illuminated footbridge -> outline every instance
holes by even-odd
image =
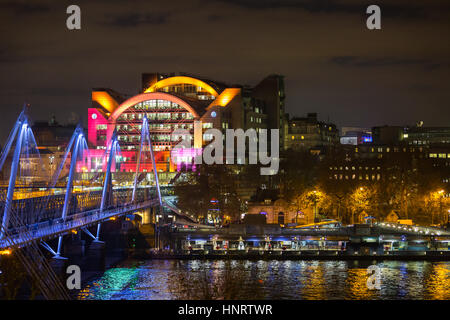
[[[104,155],[104,173],[103,184],[102,188],[87,187],[85,192],[74,192],[74,178],[77,162],[84,161],[88,151],[82,128],[77,127],[68,145],[63,158],[51,180],[45,188],[39,188],[41,196],[32,196],[34,192],[26,191],[21,191],[19,196],[15,195],[18,177],[20,173],[20,162],[39,152],[25,112],[22,111],[9,137],[0,157],[0,170],[4,166],[8,153],[13,150],[8,187],[0,190],[0,209],[2,213],[0,241],[0,250],[25,247],[31,243],[39,243],[56,257],[60,257],[61,251],[61,244],[63,236],[81,229],[95,241],[100,241],[101,223],[115,217],[138,212],[150,208],[155,211],[159,207],[159,216],[164,215],[163,207],[180,216],[183,224],[195,224],[188,219],[184,219],[169,197],[165,200],[165,189],[159,186],[158,174],[155,169],[155,187],[140,187],[138,178],[143,148],[148,147],[153,167],[156,167],[147,119],[144,117],[142,125],[139,154],[133,187],[127,188],[113,188],[112,182],[111,171],[120,152],[120,146],[115,131]],[[70,156],[70,166],[66,186],[55,188],[59,180],[64,165]],[[45,241],[59,237],[58,248],[52,249]],[[93,226],[97,227],[96,234],[91,233],[88,228]],[[23,190],[32,190],[31,186],[24,186]],[[64,190],[58,194],[54,190]]]

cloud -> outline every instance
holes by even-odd
[[[108,24],[118,27],[136,27],[142,25],[159,25],[167,23],[169,21],[170,13],[165,12],[163,13],[152,13],[142,14],[134,13],[118,15],[114,16],[112,20]]]
[[[330,14],[337,13],[341,13],[365,15],[366,9],[369,5],[374,4],[373,1],[354,1],[348,0],[344,1],[330,0],[218,0],[216,1],[224,2],[245,8],[255,10],[292,9],[296,9],[303,10],[310,13],[326,13]],[[450,6],[447,4],[438,5],[434,6],[426,4],[418,4],[406,3],[400,4],[393,1],[390,4],[385,1],[379,4],[384,17],[394,18],[417,19],[426,19],[430,17],[431,13],[438,11],[450,11]]]
[[[345,56],[335,56],[330,58],[329,62],[336,65],[346,67],[359,67],[363,68],[380,67],[403,66],[415,66],[413,65],[421,66],[427,69],[432,70],[444,65],[445,64],[428,60],[429,59],[406,58],[384,57],[379,57],[375,58],[369,57]]]
[[[301,9],[305,10],[309,12],[352,12],[361,11],[362,6],[353,4],[345,4],[341,3],[331,0],[224,0],[217,0],[222,1],[250,9],[264,10],[268,9],[289,8],[294,8]]]
[[[20,14],[31,14],[36,13],[47,12],[51,10],[48,6],[40,4],[36,4],[21,2],[15,2],[9,1],[11,2],[7,2],[0,4],[0,10],[12,10],[15,14],[19,15]]]

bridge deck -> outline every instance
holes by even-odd
[[[118,216],[152,206],[156,205],[159,201],[158,199],[153,199],[135,204],[129,204],[100,212],[100,210],[93,210],[69,216],[65,220],[61,218],[32,225],[27,226],[12,230],[8,230],[8,235],[0,240],[0,249],[15,248],[23,246],[32,241],[45,240],[54,238],[60,235],[92,225],[108,219],[112,217]]]

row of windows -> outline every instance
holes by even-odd
[[[137,104],[133,107],[136,110],[145,110],[158,108],[163,109],[171,109],[175,108],[184,109],[177,104],[167,100],[148,100]]]
[[[187,129],[191,129],[193,128],[193,124],[188,123],[174,124],[161,124],[163,123],[157,124],[153,123],[149,124],[149,129],[152,130],[164,130]],[[127,132],[139,131],[142,129],[142,125],[138,124],[135,125],[131,124],[118,124],[117,126],[116,124],[116,129],[120,131],[129,131]],[[202,123],[202,128],[205,129],[213,128],[213,124],[208,122],[206,123]],[[98,125],[96,130],[103,130],[107,129],[107,125]]]
[[[335,174],[335,175],[329,177],[329,179],[340,180],[357,180],[355,179],[362,180],[367,180],[378,181],[381,179],[381,175],[380,174],[376,174],[368,175],[369,174],[363,175],[358,175],[358,178],[356,174],[350,175],[352,176],[340,174],[340,175]]]
[[[172,137],[172,140],[170,134],[160,134],[158,135],[152,135],[152,141],[158,142],[161,141],[178,141],[178,137],[176,136]],[[128,142],[138,142],[142,139],[140,135],[118,135],[118,139],[119,141]]]
[[[342,166],[338,167],[329,167],[330,170],[341,170],[341,171],[345,169],[346,170],[350,170],[350,169],[354,171],[356,168],[357,167],[353,166],[351,168],[347,166],[344,167]],[[380,170],[381,169],[380,166],[374,167],[370,167],[366,166],[366,167],[359,166],[359,170],[363,170],[364,167],[366,171],[367,170],[375,170],[376,167],[376,170]]]
[[[193,129],[194,125],[192,123],[170,124],[161,124],[150,123],[149,126],[150,131],[155,130],[161,130],[172,131],[176,129]],[[119,131],[135,132],[136,131],[140,132],[142,127],[142,125],[131,125],[128,124],[124,125],[116,125],[116,129]]]
[[[181,120],[186,119],[191,120],[194,118],[192,114],[188,112],[179,112],[175,113],[165,112],[163,113],[147,113],[146,115],[149,120],[166,120],[170,119],[177,120]],[[144,117],[145,113],[124,113],[118,118],[119,122],[121,120],[142,120]]]
[[[443,159],[447,158],[450,159],[450,152],[449,154],[443,153],[430,153],[429,156],[429,158],[439,158]]]
[[[153,144],[153,149],[155,152],[164,151],[170,151],[171,147],[171,144],[167,142],[155,142],[154,146]],[[136,145],[128,145],[130,146],[126,146],[122,147],[122,150],[132,151],[134,150],[138,150],[138,146]],[[100,149],[99,147],[98,149]]]
[[[389,147],[380,147],[374,148],[373,146],[370,150],[370,152],[374,153],[375,152],[381,153],[384,152],[388,152],[388,154],[391,150],[391,148]],[[403,148],[401,149],[397,147],[392,148],[393,152],[401,152],[399,151],[406,152],[412,152],[410,153],[416,152],[416,149],[414,148],[409,148],[409,151],[408,148]],[[358,147],[355,147],[355,152],[357,153],[360,151]],[[419,152],[423,152],[421,151],[424,149],[420,148],[418,150]],[[365,150],[367,149],[362,149]]]
[[[160,91],[166,92],[185,93],[192,93],[203,92],[203,91],[202,87],[193,85],[191,84],[176,84],[178,85],[167,86],[160,89]]]
[[[262,123],[262,118],[258,117],[255,117],[255,119],[252,115],[250,118],[250,122],[261,123]]]
[[[107,125],[105,124],[101,124],[103,125],[97,125],[96,129],[99,130],[106,130],[107,129]]]

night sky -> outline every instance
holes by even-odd
[[[3,142],[25,101],[32,104],[32,120],[48,120],[53,113],[61,123],[80,116],[85,122],[93,87],[109,87],[123,93],[136,94],[140,88],[141,72],[187,72],[230,83],[255,85],[267,75],[275,73],[285,75],[288,113],[301,116],[309,112],[318,112],[320,120],[329,120],[340,126],[411,125],[420,119],[430,126],[450,126],[450,1],[424,0],[359,1],[353,0],[242,0],[154,1],[150,0],[124,1],[111,0],[97,1],[78,0],[70,1],[14,1],[0,0],[0,109],[0,142]],[[82,14],[82,30],[70,32],[66,27],[66,7],[71,4],[80,5]],[[366,7],[370,4],[380,5],[382,13],[382,30],[369,31],[366,27]]]

